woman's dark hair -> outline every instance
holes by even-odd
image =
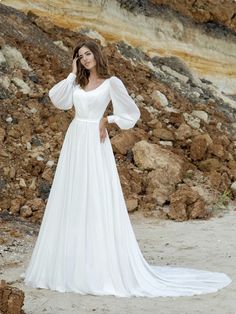
[[[105,79],[110,77],[110,74],[108,68],[108,64],[107,59],[103,52],[102,51],[101,46],[98,44],[93,40],[87,40],[79,43],[74,49],[73,56],[73,60],[76,56],[80,56],[78,54],[80,48],[84,46],[88,48],[93,54],[96,61],[96,69],[99,76],[100,77]],[[88,84],[89,80],[89,78],[88,80],[90,74],[89,70],[84,67],[81,63],[79,59],[77,61],[77,79],[78,83],[82,88],[86,86]]]

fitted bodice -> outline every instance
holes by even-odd
[[[74,116],[84,119],[100,119],[103,115],[111,99],[110,95],[109,86],[109,79],[104,80],[98,87],[92,90],[88,91],[83,90],[79,85],[75,85],[73,90],[73,94],[72,98],[75,109],[76,115]]]
[[[128,93],[122,81],[117,76],[112,76],[104,81],[95,89],[88,91],[83,90],[76,82],[76,76],[74,73],[70,73],[67,78],[59,82],[50,89],[49,96],[55,107],[64,110],[70,109],[74,105],[76,113],[75,118],[97,120],[102,117],[111,99],[113,108],[113,114],[107,117],[109,123],[115,123],[122,129],[127,129],[132,128],[140,117],[140,112],[138,107]]]

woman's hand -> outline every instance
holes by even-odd
[[[102,117],[104,118],[101,118],[99,125],[100,138],[100,142],[102,143],[104,142],[107,135],[106,131],[106,127],[108,123],[108,121],[106,117]]]
[[[77,61],[79,57],[78,56],[74,58],[72,64],[72,73],[77,74]]]

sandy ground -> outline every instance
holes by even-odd
[[[175,298],[171,297],[147,298],[120,298],[112,296],[104,297],[88,295],[84,296],[73,293],[63,293],[42,289],[34,289],[25,285],[20,277],[29,260],[37,236],[38,228],[26,221],[11,219],[7,222],[5,218],[2,220],[0,232],[3,239],[8,234],[7,242],[0,246],[0,278],[25,291],[24,311],[28,314],[58,314],[63,313],[68,314],[77,313],[82,314],[87,313],[108,314],[143,314],[147,313],[170,314],[189,314],[202,313],[207,314],[211,313],[218,314],[236,314],[236,248],[235,244],[236,238],[236,229],[235,225],[236,211],[232,209],[224,212],[218,213],[208,221],[198,221],[178,222],[163,220],[153,217],[146,218],[140,213],[131,214],[130,216],[137,239],[144,255],[150,264],[159,265],[171,265],[188,267],[214,271],[221,271],[226,273],[234,280],[229,286],[215,293],[200,296]],[[9,236],[12,229],[16,230]]]

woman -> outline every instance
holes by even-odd
[[[108,123],[115,123],[122,129],[132,128],[140,117],[140,112],[134,101],[129,95],[122,81],[116,76],[109,77],[106,61],[99,46],[94,41],[86,41],[78,45],[74,50],[72,70],[68,77],[55,85],[49,92],[50,99],[55,106],[60,109],[70,109],[74,104],[76,113],[66,133],[50,193],[38,237],[25,277],[25,283],[34,287],[46,288],[62,292],[71,291],[83,294],[106,295],[113,295],[121,297],[140,296],[154,297],[159,296],[182,296],[214,292],[230,283],[230,279],[225,274],[189,269],[151,266],[145,260],[138,246],[129,218],[122,191],[111,145],[106,128]],[[102,117],[111,99],[113,106],[113,115]]]

